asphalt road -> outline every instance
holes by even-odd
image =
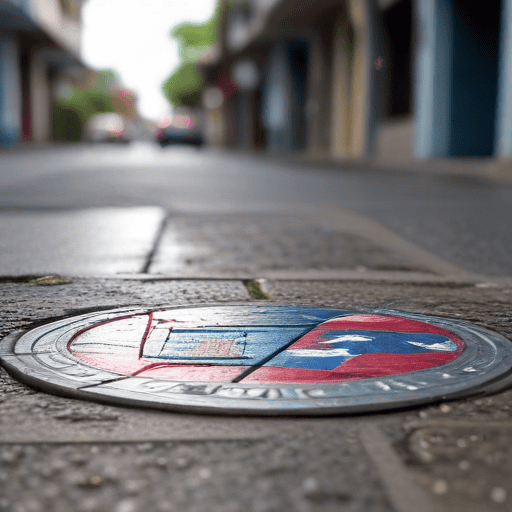
[[[357,213],[378,223],[436,255],[469,271],[490,276],[512,276],[512,228],[512,187],[479,178],[400,171],[377,171],[360,167],[322,168],[267,158],[250,157],[189,148],[161,148],[150,143],[135,143],[127,147],[99,145],[5,152],[0,155],[0,275],[31,273],[82,273],[99,274],[139,272],[148,267],[148,256],[162,226],[162,218],[181,213],[241,212],[246,213],[291,212],[297,208],[307,211],[319,211],[327,206]]]

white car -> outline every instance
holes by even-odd
[[[102,113],[92,116],[86,124],[85,131],[85,139],[92,142],[129,142],[128,125],[124,117],[116,113]]]

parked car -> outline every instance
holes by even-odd
[[[186,144],[193,145],[198,147],[204,144],[204,139],[202,133],[196,125],[195,120],[191,117],[177,117],[173,119],[164,119],[159,125],[156,135],[157,142],[163,147],[172,144]]]
[[[130,139],[128,125],[124,117],[116,113],[102,113],[92,116],[86,124],[85,129],[85,139],[91,142],[129,142]]]

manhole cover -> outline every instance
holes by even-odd
[[[420,404],[443,399],[467,397],[503,387],[512,366],[511,343],[502,336],[466,322],[386,310],[359,312],[312,307],[253,305],[244,304],[188,307],[165,307],[157,309],[126,308],[85,314],[50,323],[26,332],[12,334],[2,342],[2,364],[19,380],[51,392],[104,401],[177,410],[267,415],[344,413],[370,411]]]

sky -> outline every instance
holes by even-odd
[[[186,21],[195,22],[204,22],[212,15],[216,0],[87,0],[82,7],[82,58],[87,64],[96,69],[111,68],[119,73],[123,85],[136,93],[138,100],[137,106],[140,114],[146,118],[157,120],[170,113],[170,106],[161,92],[161,84],[169,75],[179,62],[177,43],[171,38],[170,33],[174,26]]]

